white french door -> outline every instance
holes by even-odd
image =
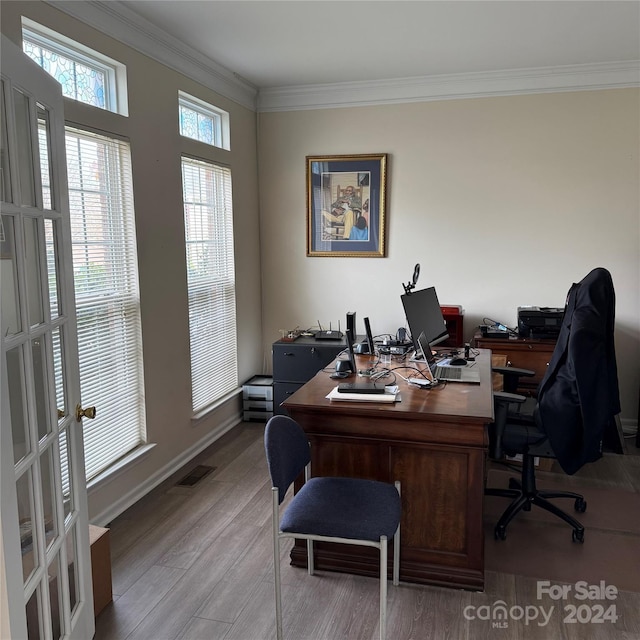
[[[14,640],[89,639],[94,635],[94,625],[80,393],[64,130],[63,100],[60,85],[21,52],[17,46],[2,35],[0,146],[0,190],[1,212],[0,239],[0,339],[2,359],[0,373],[0,494],[1,498],[0,573],[0,601],[1,632]]]

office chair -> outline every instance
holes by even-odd
[[[310,478],[310,445],[302,428],[291,417],[279,415],[270,418],[265,431],[265,450],[272,483],[275,593],[276,603],[276,627],[278,640],[282,640],[282,615],[280,565],[280,540],[289,537],[307,540],[308,574],[314,574],[313,540],[376,547],[380,553],[380,639],[384,640],[386,631],[387,567],[387,540],[393,536],[393,584],[397,586],[399,579],[400,522],[401,514],[400,482],[393,485],[373,480],[329,477]],[[300,490],[296,493],[280,518],[280,507],[290,486],[304,469],[305,482]]]
[[[487,487],[484,494],[512,498],[512,502],[503,513],[494,529],[495,539],[506,540],[506,527],[521,510],[529,511],[532,504],[547,510],[565,521],[573,527],[572,538],[575,542],[584,542],[584,528],[581,523],[549,501],[552,498],[570,498],[574,500],[574,509],[579,512],[586,512],[587,502],[581,494],[565,491],[546,491],[537,489],[535,475],[535,457],[552,458],[556,457],[544,432],[532,416],[528,421],[526,413],[513,411],[513,403],[519,404],[525,401],[525,396],[503,392],[494,392],[494,410],[495,420],[490,429],[490,457],[497,460],[503,459],[505,454],[512,456],[520,454],[522,458],[522,465],[520,481],[510,477],[508,489]]]
[[[572,526],[573,542],[584,542],[584,526],[548,500],[558,498],[568,498],[574,500],[574,509],[582,514],[588,505],[582,495],[566,491],[543,491],[536,488],[534,458],[555,458],[567,474],[573,474],[586,464],[602,457],[602,443],[606,430],[620,411],[619,392],[614,344],[615,294],[610,273],[605,269],[597,267],[569,290],[559,337],[550,362],[538,389],[537,399],[514,394],[520,375],[534,375],[532,371],[503,367],[493,369],[505,376],[504,392],[494,392],[494,421],[489,430],[491,458],[500,459],[504,455],[522,455],[522,468],[520,480],[510,478],[509,489],[485,488],[485,494],[513,498],[494,528],[495,539],[506,539],[506,526],[521,510],[529,511],[534,504],[552,513]]]

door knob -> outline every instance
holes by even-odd
[[[84,409],[78,404],[76,407],[75,415],[78,422],[80,422],[83,417],[90,419],[94,419],[96,416],[96,411],[95,407],[88,407]]]

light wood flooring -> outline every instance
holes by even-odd
[[[263,423],[242,423],[110,524],[114,601],[97,618],[95,640],[267,640],[275,638],[271,527],[271,493],[263,446]],[[640,640],[640,593],[620,592],[613,602],[618,622],[585,622],[599,612],[590,601],[537,599],[537,579],[487,571],[485,592],[479,593],[452,589],[406,584],[388,588],[388,640],[445,640],[520,639],[567,640],[581,639]],[[281,564],[282,568],[285,639],[290,640],[368,640],[378,638],[378,583],[376,579],[322,571],[310,578],[305,570],[288,566],[289,545],[283,545]],[[216,468],[193,487],[175,486],[198,463]],[[507,627],[498,628],[488,616],[500,602],[508,608]],[[575,622],[564,621],[572,604],[583,605]],[[527,622],[521,615],[536,610],[538,617]],[[539,607],[543,607],[549,622],[543,625]],[[619,465],[630,456],[616,456]]]

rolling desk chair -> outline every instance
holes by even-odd
[[[494,532],[496,539],[506,539],[506,526],[522,510],[530,510],[532,504],[547,510],[573,526],[572,538],[578,542],[584,542],[584,527],[570,515],[548,501],[552,498],[571,498],[576,511],[584,512],[587,506],[583,496],[572,492],[537,490],[535,480],[534,457],[555,458],[566,473],[572,475],[585,464],[602,457],[602,443],[606,430],[613,422],[620,409],[616,361],[614,345],[615,296],[611,275],[606,269],[596,268],[569,290],[559,337],[547,370],[539,386],[537,399],[528,399],[509,392],[517,387],[517,376],[523,375],[522,369],[494,368],[505,377],[505,392],[494,393],[495,421],[490,428],[490,455],[498,460],[505,453],[511,455],[522,454],[521,480],[510,479],[509,489],[485,488],[485,495],[511,497],[512,501],[496,524]]]
[[[400,523],[401,512],[400,483],[393,485],[379,481],[351,478],[320,477],[310,478],[310,445],[302,428],[291,417],[279,415],[270,418],[265,431],[265,450],[272,482],[274,559],[277,639],[282,640],[282,616],[280,566],[280,539],[289,537],[307,540],[308,575],[314,575],[313,540],[375,547],[380,550],[380,639],[386,638],[387,540],[393,536],[393,584],[397,585],[399,581]],[[280,507],[290,486],[304,469],[305,484],[293,497],[280,519]]]

